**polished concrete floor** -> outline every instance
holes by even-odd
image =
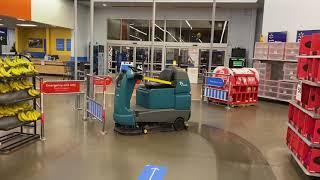
[[[0,180],[90,180],[134,180],[139,176],[145,165],[158,165],[167,167],[168,171],[164,179],[171,180],[250,180],[291,180],[308,179],[297,166],[290,156],[285,144],[285,139],[288,105],[260,101],[257,106],[230,109],[200,101],[198,96],[193,95],[192,112],[189,131],[160,133],[137,136],[123,136],[113,132],[113,122],[112,118],[113,104],[113,96],[111,92],[107,98],[107,135],[100,134],[101,127],[99,123],[93,120],[87,121],[82,121],[82,112],[74,109],[74,95],[46,96],[45,101],[46,124],[45,131],[46,140],[29,145],[9,155],[0,155]],[[199,93],[197,87],[193,87],[194,94]]]

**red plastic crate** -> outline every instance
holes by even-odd
[[[297,126],[297,130],[300,132],[302,132],[303,126],[304,128],[305,118],[305,114],[302,110],[301,112],[298,108],[298,117]]]
[[[311,39],[311,47],[312,55],[319,55],[320,49],[320,34],[318,33],[313,33]]]
[[[298,155],[299,155],[298,157],[303,164],[305,164],[307,162],[309,151],[310,153],[310,148],[304,141],[300,139],[299,146]]]
[[[305,116],[306,120],[304,121],[304,125],[301,133],[302,133],[303,136],[309,139],[311,139],[312,142],[317,141],[316,139],[318,138],[317,135],[314,135],[314,132],[316,120],[311,117],[307,115]],[[314,137],[316,138],[313,138]]]
[[[309,68],[308,59],[306,58],[299,58],[298,60],[297,73],[298,79],[308,79],[308,74]]]
[[[311,91],[311,86],[310,86],[306,84],[302,84],[302,92],[301,101],[299,102],[303,107],[308,104],[309,99],[309,95]]]
[[[303,55],[310,55],[312,42],[312,36],[307,35],[307,36],[302,37],[300,41],[300,53],[298,54]]]
[[[289,128],[287,130],[286,143],[288,146],[289,147],[290,147],[290,143],[292,136],[294,132]]]
[[[293,120],[294,114],[294,110],[295,112],[296,107],[290,104],[289,107],[288,116],[289,122],[293,125],[294,125]]]
[[[313,148],[308,152],[308,156],[306,161],[307,165],[307,170],[312,173],[320,172],[320,149],[317,149]]]
[[[300,110],[299,109],[295,107],[294,109],[292,121],[294,127],[297,127],[297,124],[299,120],[299,114]]]
[[[298,154],[299,145],[300,141],[300,139],[294,132],[293,134],[290,142],[292,150],[294,154]]]
[[[320,89],[316,87],[310,86],[309,87],[310,89],[308,95],[309,96],[308,99],[307,104],[306,102],[305,107],[308,111],[309,110],[313,111],[320,106]],[[303,95],[301,96],[304,96],[304,91],[303,93],[302,91]]]

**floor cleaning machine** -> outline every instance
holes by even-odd
[[[142,71],[134,67],[131,67],[126,70],[123,70],[116,79],[114,107],[114,112],[113,116],[115,123],[115,131],[120,133],[129,135],[147,133],[154,130],[157,131],[167,131],[174,130],[179,131],[187,128],[187,120],[189,120],[191,113],[191,93],[190,82],[186,71],[180,68],[174,67],[163,70],[159,75],[159,79],[144,77]],[[140,80],[145,80],[146,82],[138,87],[136,94],[136,105],[131,106],[131,99],[136,83]]]

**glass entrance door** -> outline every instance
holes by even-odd
[[[109,73],[118,73],[120,70],[121,62],[131,62],[133,63],[135,59],[134,52],[135,48],[131,46],[110,45],[109,45],[108,48],[108,67]]]
[[[154,50],[154,57],[153,68],[151,68],[151,57],[150,59],[151,51],[151,47],[147,46],[141,46],[133,45],[131,46],[115,45],[112,44],[108,46],[108,63],[109,73],[118,73],[120,69],[121,63],[122,62],[132,62],[133,66],[137,67],[138,66],[142,66],[143,63],[144,65],[144,71],[147,72],[157,72],[157,73],[161,71],[163,67],[162,66],[164,59],[162,51],[162,47],[160,47],[156,46]]]

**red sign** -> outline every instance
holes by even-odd
[[[80,82],[78,81],[56,81],[54,82],[44,82],[42,85],[41,91],[44,93],[50,94],[59,93],[76,93],[80,92]]]
[[[94,78],[94,85],[100,85],[100,86],[104,85],[108,85],[112,84],[112,77],[108,76],[106,77],[102,77]]]

